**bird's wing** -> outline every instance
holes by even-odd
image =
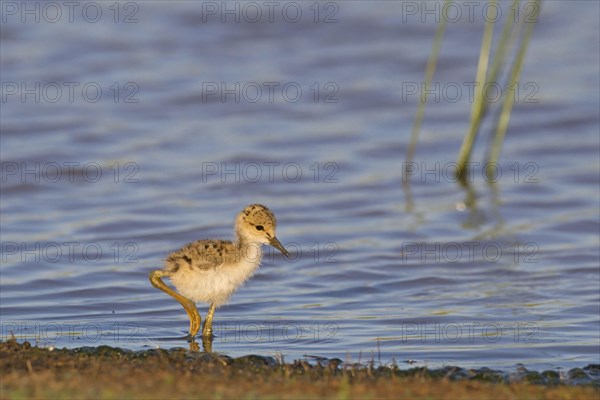
[[[215,240],[200,240],[188,244],[169,255],[166,261],[167,270],[175,272],[180,268],[184,266],[197,270],[207,270],[215,268],[224,263],[229,253],[228,249],[231,247],[231,242]]]

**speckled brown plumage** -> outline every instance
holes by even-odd
[[[169,255],[165,262],[165,270],[170,273],[176,273],[180,268],[184,268],[202,270],[207,270],[225,263],[232,263],[237,261],[240,250],[232,241],[223,241],[206,239],[208,240],[199,240],[188,244]]]

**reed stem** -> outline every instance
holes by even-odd
[[[482,112],[484,108],[485,101],[484,96],[484,89],[486,81],[491,47],[493,36],[493,32],[494,22],[490,19],[486,20],[482,43],[480,51],[476,77],[476,86],[473,105],[471,111],[471,118],[469,130],[466,135],[461,146],[457,162],[457,175],[459,179],[465,180],[469,169],[465,168],[469,160],[482,119]],[[496,3],[496,0],[490,0],[490,3]]]
[[[532,34],[534,23],[536,23],[540,8],[540,0],[534,0],[534,10],[533,20],[525,23],[527,24],[523,38],[520,43],[518,53],[512,65],[508,87],[508,89],[512,89],[512,93],[507,94],[503,100],[501,112],[499,117],[493,142],[490,151],[490,155],[488,159],[489,164],[494,164],[498,162],[502,146],[505,136],[514,102],[515,93],[513,88],[517,85],[522,69],[527,48]]]
[[[424,118],[425,112],[426,97],[422,93],[427,93],[427,89],[431,84],[436,68],[437,62],[441,47],[441,43],[443,38],[446,26],[446,18],[442,18],[436,30],[432,51],[428,60],[425,73],[423,87],[421,91],[420,101],[412,128],[411,136],[404,165],[406,166],[414,161],[414,156],[422,122]],[[403,182],[406,182],[407,177],[405,168],[403,168]],[[452,0],[446,0],[447,4]]]

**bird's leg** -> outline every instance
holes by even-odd
[[[205,321],[202,334],[203,337],[209,338],[213,336],[212,331],[212,323],[214,314],[216,309],[215,305],[211,303]]]
[[[203,350],[208,353],[212,353],[212,345],[213,339],[212,337],[208,337],[202,336],[202,338]]]
[[[187,313],[190,320],[189,336],[193,339],[199,330],[201,325],[201,317],[194,303],[190,300],[168,287],[161,279],[169,274],[161,270],[155,270],[150,273],[149,276],[150,281],[153,286],[163,291],[177,300],[184,308]]]

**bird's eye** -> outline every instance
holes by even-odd
[[[254,227],[257,229],[255,230],[262,231],[264,230],[264,227],[261,225],[258,225]]]

